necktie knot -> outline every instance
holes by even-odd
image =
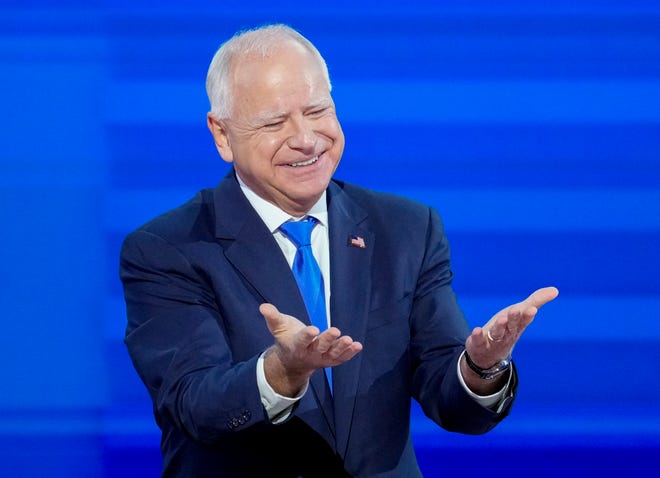
[[[284,223],[280,228],[280,229],[287,237],[298,249],[302,247],[311,245],[311,233],[317,222],[316,218],[309,217],[304,220]]]

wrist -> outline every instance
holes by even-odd
[[[507,372],[511,368],[512,357],[511,353],[506,357],[487,368],[483,368],[474,362],[467,351],[465,349],[464,354],[465,363],[472,372],[482,380],[493,380]]]
[[[305,387],[309,380],[311,373],[297,372],[289,370],[280,358],[276,351],[271,348],[264,353],[264,374],[267,382],[274,391],[279,394],[286,397],[296,397]]]

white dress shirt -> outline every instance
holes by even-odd
[[[260,197],[245,184],[237,173],[238,182],[247,199],[273,235],[284,255],[290,267],[292,267],[297,248],[279,229],[282,224],[292,220],[297,221],[309,216],[313,217],[318,220],[318,224],[314,227],[311,238],[313,254],[319,265],[323,277],[327,320],[329,326],[331,322],[330,309],[330,262],[328,228],[328,214],[325,191],[322,196],[304,217],[293,217],[273,204]],[[296,402],[307,392],[307,385],[297,397],[286,397],[275,392],[266,380],[264,369],[264,355],[262,354],[257,363],[257,383],[261,396],[261,400],[270,419],[273,423],[280,423],[287,418]],[[474,393],[467,387],[460,371],[460,360],[457,372],[460,382],[471,397],[483,406],[488,407],[493,407],[501,401],[509,384],[495,394],[487,396],[480,396]]]

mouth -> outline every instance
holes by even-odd
[[[313,164],[317,162],[319,158],[318,155],[307,160],[299,162],[294,163],[290,163],[289,166],[296,168],[308,166]]]

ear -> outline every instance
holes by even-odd
[[[218,151],[223,160],[229,163],[233,162],[233,153],[231,149],[227,130],[224,122],[216,117],[210,112],[207,115],[207,125],[214,139],[215,144]]]

